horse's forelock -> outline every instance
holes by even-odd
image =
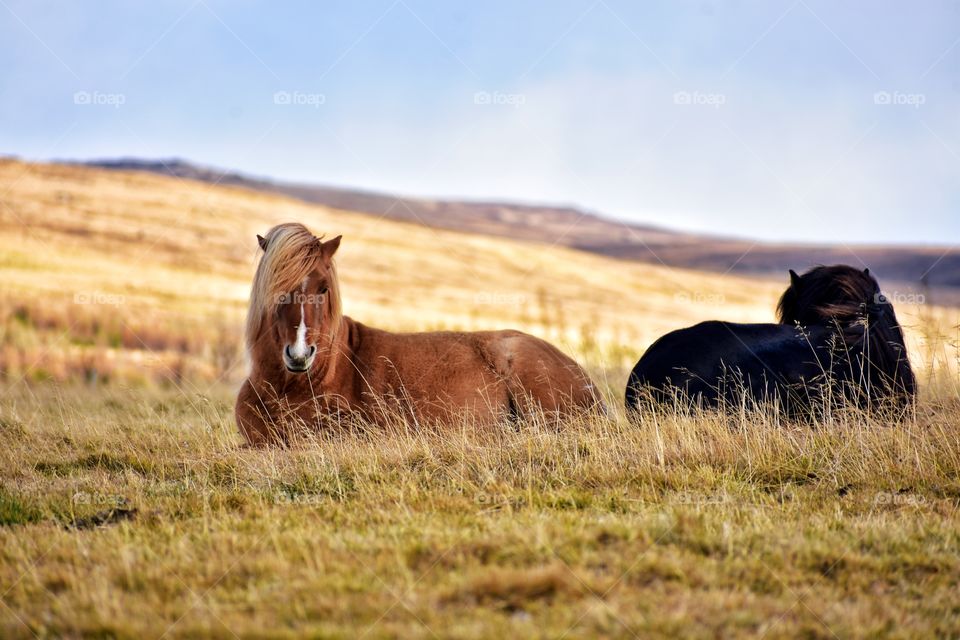
[[[910,364],[902,329],[899,324],[892,305],[884,304],[868,305],[865,317],[859,322],[847,324],[843,331],[842,336],[845,350],[865,353],[868,363],[868,368],[865,374],[873,378],[876,383],[886,386],[897,394],[904,393],[908,397],[914,395],[916,388],[916,380]]]

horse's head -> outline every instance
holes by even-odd
[[[274,325],[278,345],[282,347],[281,356],[286,369],[293,373],[303,373],[311,368],[317,353],[317,346],[326,324],[330,324],[326,313],[330,287],[331,272],[329,258],[334,254],[341,237],[326,242],[317,239],[322,257],[293,290],[279,294],[276,301]]]
[[[872,384],[888,390],[896,398],[904,401],[915,395],[916,383],[909,361],[904,337],[892,304],[882,295],[879,285],[868,269],[860,269],[845,265],[817,266],[800,276],[790,269],[791,283],[779,301],[777,311],[780,323],[805,326],[828,324],[838,327],[847,353],[862,353],[870,365],[863,374],[870,378]]]
[[[247,329],[248,346],[260,344],[278,356],[289,373],[303,373],[309,371],[317,359],[318,351],[328,350],[339,328],[341,317],[337,277],[333,257],[339,246],[341,237],[326,241],[312,235],[302,224],[289,223],[276,226],[258,240],[263,253],[255,278]]]
[[[816,266],[800,276],[793,270],[789,271],[791,282],[779,301],[777,308],[778,319],[781,324],[813,325],[833,321],[845,322],[869,314],[881,300],[879,285],[868,269],[861,269],[846,265]]]

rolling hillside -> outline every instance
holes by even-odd
[[[202,167],[178,159],[162,160],[121,159],[94,161],[90,165],[120,171],[138,170],[212,183],[246,187],[255,190],[286,195],[311,203],[444,229],[457,230],[575,248],[612,257],[682,268],[746,274],[780,274],[790,268],[801,270],[817,264],[843,263],[868,266],[886,282],[896,282],[899,289],[917,290],[926,286],[960,288],[960,252],[952,250],[949,243],[939,246],[897,247],[861,245],[854,246],[772,243],[674,231],[647,225],[625,223],[574,207],[521,204],[502,202],[446,201],[313,185],[288,183],[253,177],[234,172]],[[960,300],[960,291],[944,292],[955,303]]]
[[[255,235],[282,221],[301,220],[317,233],[344,234],[339,260],[347,313],[366,323],[395,330],[520,328],[551,340],[592,367],[609,373],[611,388],[620,388],[624,371],[653,339],[669,330],[710,318],[750,321],[769,321],[786,276],[764,279],[729,276],[619,260],[562,247],[440,229],[305,203],[292,197],[142,172],[115,172],[91,167],[0,161],[0,265],[2,325],[2,369],[9,378],[101,378],[238,381],[244,372],[240,334],[257,253]],[[910,337],[919,353],[923,336],[931,331],[948,334],[957,323],[955,314],[928,306],[900,309],[903,322],[915,328]]]

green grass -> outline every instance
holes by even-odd
[[[0,636],[185,637],[677,637],[926,637],[960,635],[959,407],[955,401],[924,400],[914,417],[900,423],[841,413],[819,428],[772,424],[765,418],[647,416],[640,424],[594,418],[557,431],[535,423],[489,430],[405,431],[332,434],[289,450],[243,448],[233,426],[230,391],[219,387],[206,393],[40,386],[5,389],[0,402]]]
[[[41,515],[38,509],[30,504],[26,503],[16,496],[9,494],[5,489],[0,489],[0,526],[8,526],[35,523],[41,519]]]

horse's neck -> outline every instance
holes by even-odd
[[[325,389],[331,389],[348,384],[354,374],[353,351],[353,337],[355,333],[355,324],[353,320],[343,315],[340,322],[339,330],[327,336],[323,346],[327,354],[316,364],[316,368],[321,387]]]

